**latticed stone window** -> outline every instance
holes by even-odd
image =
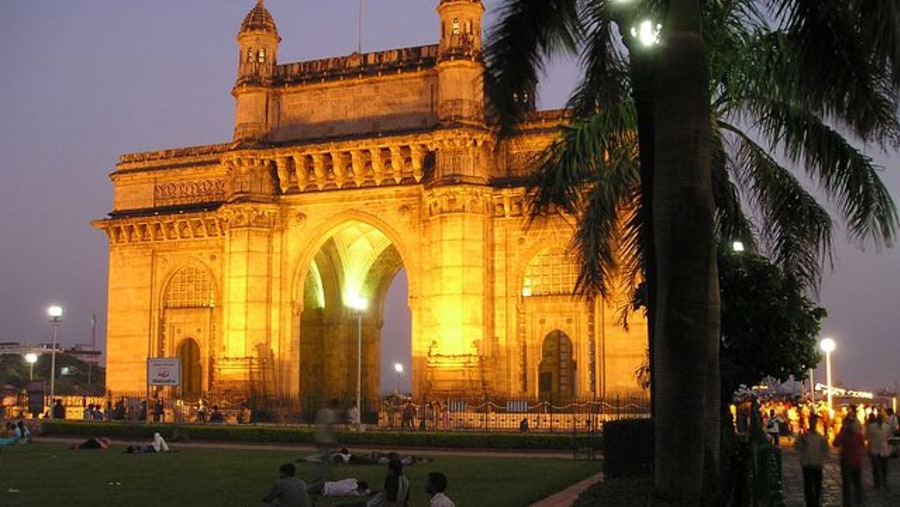
[[[165,292],[164,304],[165,308],[185,308],[210,307],[214,305],[214,295],[213,284],[207,271],[197,266],[187,266],[178,271],[169,282]]]
[[[523,286],[523,296],[530,296],[562,294],[573,294],[577,276],[577,269],[574,256],[567,253],[562,249],[554,248],[544,250],[533,258],[526,267]]]

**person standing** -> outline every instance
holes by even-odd
[[[292,463],[284,464],[279,467],[279,479],[274,483],[269,492],[263,499],[263,507],[277,506],[296,507],[307,507],[311,504],[308,495],[306,482],[296,477],[296,468]]]
[[[862,477],[862,466],[865,454],[865,439],[861,433],[859,424],[853,422],[856,417],[849,417],[844,420],[840,431],[832,442],[834,446],[840,449],[840,466],[841,472],[843,505],[847,507],[863,505]]]
[[[799,453],[803,480],[805,501],[807,507],[817,507],[821,506],[822,490],[823,468],[829,454],[828,441],[816,430],[817,416],[810,414],[808,430],[797,438],[793,444]]]
[[[455,507],[455,503],[448,497],[444,493],[447,486],[447,478],[442,472],[432,472],[428,474],[426,483],[425,490],[430,496],[429,507]]]
[[[766,425],[766,434],[770,437],[772,445],[778,447],[780,443],[781,427],[784,423],[780,417],[776,413],[774,409],[770,409],[768,419]]]
[[[337,399],[331,399],[327,406],[320,408],[316,416],[316,428],[314,436],[315,445],[318,453],[321,457],[317,479],[327,481],[332,479],[331,474],[331,452],[335,447],[337,443],[334,426],[337,421],[337,410],[339,403]]]
[[[887,486],[886,482],[887,478],[888,459],[890,454],[890,449],[888,441],[890,435],[888,426],[884,423],[883,414],[873,412],[869,417],[865,435],[868,446],[868,454],[871,461],[874,489],[879,489]]]
[[[349,426],[351,430],[361,431],[360,422],[360,414],[355,405],[351,405],[347,411],[347,417]]]
[[[56,399],[53,406],[52,411],[52,415],[53,419],[65,419],[65,408],[62,404],[62,399]]]
[[[900,422],[898,419],[897,415],[892,407],[887,407],[885,412],[886,416],[885,424],[888,426],[888,435],[889,439],[894,436],[899,436],[898,431],[900,428]],[[900,445],[894,445],[892,450],[892,456],[896,457],[900,456]]]

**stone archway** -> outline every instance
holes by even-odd
[[[177,356],[181,361],[181,397],[186,401],[193,402],[199,399],[202,393],[202,373],[200,348],[196,340],[192,338],[185,338],[179,345],[177,351]]]
[[[315,405],[332,398],[349,402],[356,399],[358,381],[361,389],[363,414],[378,396],[380,383],[381,335],[386,303],[385,296],[395,276],[403,267],[403,261],[397,248],[383,231],[368,223],[356,220],[349,220],[332,229],[313,257],[303,283],[303,305],[299,319],[300,397]]]
[[[574,359],[573,344],[571,339],[563,332],[555,329],[544,337],[541,347],[541,357],[538,375],[539,395],[542,400],[564,400],[575,396],[576,372],[576,363]]]

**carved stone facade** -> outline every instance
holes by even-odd
[[[413,394],[446,397],[459,392],[529,397],[605,396],[637,392],[634,372],[645,356],[645,327],[638,321],[627,332],[614,323],[621,301],[603,301],[590,305],[572,296],[577,268],[569,248],[574,225],[559,215],[529,221],[523,184],[535,155],[551,141],[564,117],[562,111],[535,114],[514,137],[499,138],[484,117],[481,48],[482,3],[477,0],[441,0],[438,5],[440,44],[280,65],[276,59],[280,39],[272,17],[260,1],[246,17],[238,37],[240,63],[233,93],[237,106],[232,143],[123,155],[111,177],[115,187],[112,213],[93,224],[108,233],[110,250],[107,385],[113,391],[143,390],[147,357],[182,357],[184,396],[210,391],[287,396],[353,396],[356,386],[357,325],[361,331],[363,394],[376,395],[379,387],[380,341],[385,308],[387,290],[398,271],[405,268],[409,284]],[[350,304],[361,298],[369,303],[361,314]]]

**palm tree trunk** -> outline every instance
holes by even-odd
[[[656,157],[654,181],[654,233],[657,264],[657,297],[654,345],[657,391],[656,409],[655,480],[656,492],[659,497],[676,505],[701,505],[703,500],[704,457],[718,457],[706,437],[709,423],[708,410],[717,410],[718,394],[708,399],[714,385],[717,390],[718,320],[719,316],[714,229],[714,208],[710,167],[710,131],[709,72],[705,46],[701,36],[698,0],[671,0],[668,18],[664,24],[664,39],[657,62],[656,125]]]

